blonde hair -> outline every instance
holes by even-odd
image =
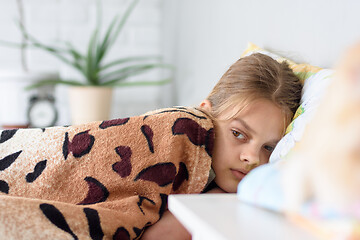
[[[290,122],[292,117],[299,105],[302,87],[300,80],[294,74],[286,62],[280,63],[268,56],[260,53],[256,53],[249,56],[241,58],[230,67],[221,78],[207,98],[210,102],[212,106],[212,110],[210,114],[216,119],[221,114],[230,110],[230,115],[226,116],[227,120],[238,114],[243,108],[251,102],[260,99],[269,100],[279,107],[283,111],[285,119],[284,120],[285,128]]]

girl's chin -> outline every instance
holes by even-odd
[[[223,191],[225,192],[223,193],[235,193],[237,192],[237,188],[238,182],[233,182],[232,184],[228,184],[224,185],[220,184],[217,183],[218,187]]]

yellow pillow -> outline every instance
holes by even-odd
[[[301,80],[302,84],[304,84],[305,80],[314,74],[322,70],[322,68],[305,63],[298,64],[286,58],[270,52],[259,47],[253,43],[249,42],[251,43],[248,43],[248,46],[244,52],[243,52],[242,56],[245,56],[250,55],[257,52],[262,53],[269,56],[273,58],[279,62],[286,61],[289,65],[289,66],[294,72],[297,77]]]

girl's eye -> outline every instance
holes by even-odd
[[[270,152],[274,152],[273,151],[275,147],[269,146],[268,145],[264,146],[265,149]]]
[[[241,139],[245,138],[245,136],[241,133],[235,130],[232,130],[232,133],[236,138]]]

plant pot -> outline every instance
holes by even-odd
[[[29,120],[27,114],[29,109],[31,97],[38,94],[39,90],[40,89],[26,90],[24,88],[39,81],[43,80],[54,79],[58,79],[58,72],[34,72],[12,71],[0,71],[0,128],[21,128],[29,126]],[[51,88],[46,90],[49,94],[53,94],[53,88]]]
[[[113,89],[106,87],[80,86],[82,87],[69,87],[69,101],[71,112],[71,124],[75,125],[95,121],[109,120],[110,116]]]

